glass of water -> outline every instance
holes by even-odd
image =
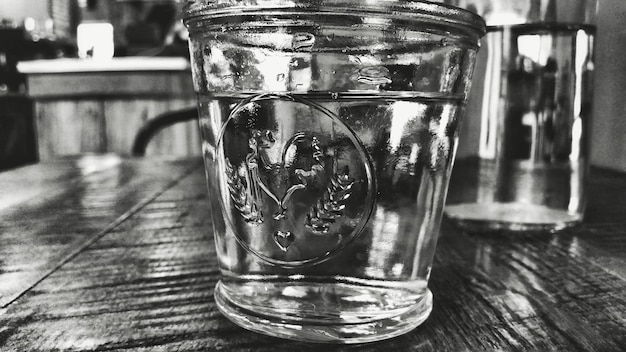
[[[575,225],[582,221],[586,202],[585,184],[587,175],[589,151],[588,140],[591,109],[594,62],[594,46],[596,0],[454,0],[450,2],[470,8],[484,16],[488,26],[477,61],[474,83],[470,97],[457,160],[451,183],[446,215],[461,227],[473,232],[491,230],[554,231]]]
[[[210,205],[221,278],[214,291],[217,304],[224,316],[247,329],[284,338],[320,342],[359,343],[389,338],[407,332],[423,322],[432,310],[432,295],[427,286],[463,110],[480,37],[484,34],[484,22],[479,16],[457,8],[419,1],[287,0],[211,1],[197,1],[186,6],[185,22],[189,30],[194,85],[197,94]]]

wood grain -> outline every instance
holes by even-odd
[[[191,71],[153,71],[149,72],[96,72],[62,73],[31,74],[27,76],[29,95],[34,98],[41,99],[65,98],[70,97],[83,97],[106,96],[112,97],[129,96],[137,97],[141,96],[148,97],[175,97],[195,96],[193,89],[191,77]]]
[[[79,196],[65,196],[38,202],[42,206],[59,204],[60,199],[92,199],[87,204],[71,203],[66,214],[43,218],[41,227],[60,234],[63,228],[91,228],[91,235],[100,233],[96,240],[0,312],[0,348],[4,351],[220,351],[450,351],[622,351],[626,343],[626,276],[603,264],[608,259],[624,268],[624,238],[626,221],[613,215],[626,213],[623,191],[626,187],[626,175],[599,171],[593,173],[589,221],[579,228],[558,234],[494,234],[486,236],[464,234],[444,222],[430,283],[435,299],[434,312],[424,324],[406,335],[385,342],[356,346],[318,346],[266,337],[239,328],[220,315],[213,300],[213,288],[219,277],[206,199],[203,170],[199,168],[188,174],[182,171],[173,176],[171,169],[182,170],[197,164],[187,163],[149,165],[150,161],[125,161],[105,172],[98,173],[84,181],[75,181]],[[67,214],[81,211],[120,212],[125,210],[105,195],[123,198],[126,206],[144,204],[112,227],[108,222],[86,217],[72,222]],[[143,175],[169,174],[167,181],[148,182]],[[137,186],[113,190],[120,177]]]
[[[150,98],[109,100],[104,101],[105,130],[107,141],[107,150],[116,154],[126,156],[130,155],[134,139],[140,128],[146,121],[164,112],[195,106],[195,97],[191,96],[187,98],[176,98],[160,100]],[[179,156],[200,155],[200,135],[196,120],[177,124],[160,132],[154,136],[146,151],[146,156],[172,155]]]
[[[161,100],[152,98],[140,99],[91,99],[45,100],[36,103],[37,128],[39,156],[41,160],[50,160],[60,156],[87,153],[115,153],[122,156],[130,156],[135,135],[144,122],[164,112],[194,106],[195,97],[184,99],[169,99]],[[166,155],[175,156],[187,156],[200,155],[200,141],[197,121],[190,121],[175,125],[157,134],[150,143],[146,152],[148,156]]]
[[[106,157],[87,157],[69,161],[63,160],[53,163],[32,166],[0,175],[0,186],[5,192],[0,193],[0,281],[0,306],[6,305],[59,265],[84,244],[101,235],[106,228],[131,212],[134,208],[153,197],[187,171],[190,165],[170,163],[170,171],[163,173],[152,173],[152,164],[136,160],[129,169],[127,163],[114,156]]]
[[[39,156],[42,161],[62,155],[75,155],[84,152],[106,152],[106,137],[100,133],[104,120],[100,101],[91,99],[82,101],[64,100],[36,104],[35,108]]]
[[[134,137],[144,122],[164,112],[196,106],[196,99],[189,70],[181,71],[109,72],[52,73],[28,75],[29,96],[33,98],[35,108],[38,151],[40,160],[50,160],[60,156],[84,153],[105,153],[110,152],[129,157]],[[173,126],[156,135],[146,151],[146,155],[200,156],[200,141],[197,122],[191,121]]]

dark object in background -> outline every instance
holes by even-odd
[[[124,33],[127,44],[126,50],[129,55],[140,55],[144,52],[154,48],[160,46],[159,34],[157,24],[150,23],[144,18],[145,4],[141,1],[133,1],[129,3],[131,14],[133,18],[133,22],[127,25],[124,31]]]
[[[146,121],[142,126],[135,137],[132,149],[132,155],[137,156],[145,156],[147,145],[154,135],[163,129],[177,123],[189,121],[199,118],[198,117],[197,107],[193,107],[175,111],[166,112]]]
[[[22,27],[3,26],[0,23],[0,95],[11,93],[17,93],[21,94],[25,93],[25,76],[17,71],[17,63],[20,61],[76,56],[76,50],[75,46],[67,41],[56,40],[52,40],[44,38],[34,38]]]
[[[32,101],[25,96],[17,95],[11,95],[0,96],[0,171],[38,161],[35,133]]]
[[[36,142],[32,101],[25,94],[25,76],[17,71],[16,65],[18,61],[37,57],[38,53],[44,56],[54,55],[54,50],[49,47],[42,41],[36,43],[29,39],[24,28],[0,27],[0,170],[6,169],[38,161]]]
[[[150,23],[154,25],[158,28],[159,39],[161,43],[163,43],[168,32],[172,27],[177,19],[177,8],[173,4],[169,3],[165,3],[159,4],[157,3],[152,6],[146,16],[146,22]]]
[[[0,27],[0,94],[6,94],[10,92],[17,92],[24,89],[24,76],[19,74],[16,68],[17,62],[25,56],[26,45],[23,45],[27,42],[25,30],[18,28],[4,28]]]
[[[179,17],[180,9],[175,2],[169,2],[165,1],[151,4],[144,1],[124,1],[125,9],[131,18],[130,22],[123,25],[123,31],[126,46],[116,47],[115,56],[158,56],[181,57],[189,58],[187,39],[188,35]]]

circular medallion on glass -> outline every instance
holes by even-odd
[[[364,228],[371,214],[374,204],[375,185],[371,163],[363,146],[351,129],[337,117],[330,103],[327,107],[292,94],[263,94],[246,99],[234,107],[218,136],[218,159],[225,174],[221,188],[221,203],[228,224],[242,246],[267,262],[277,265],[290,267],[317,263],[326,260],[350,243]]]

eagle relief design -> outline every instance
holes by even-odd
[[[314,102],[288,95],[266,94],[246,99],[232,110],[219,135],[218,148],[224,166],[221,201],[228,224],[242,246],[262,259],[273,264],[293,266],[315,263],[328,259],[355,239],[365,226],[372,212],[375,190],[371,164],[361,143],[356,136],[333,112]]]

